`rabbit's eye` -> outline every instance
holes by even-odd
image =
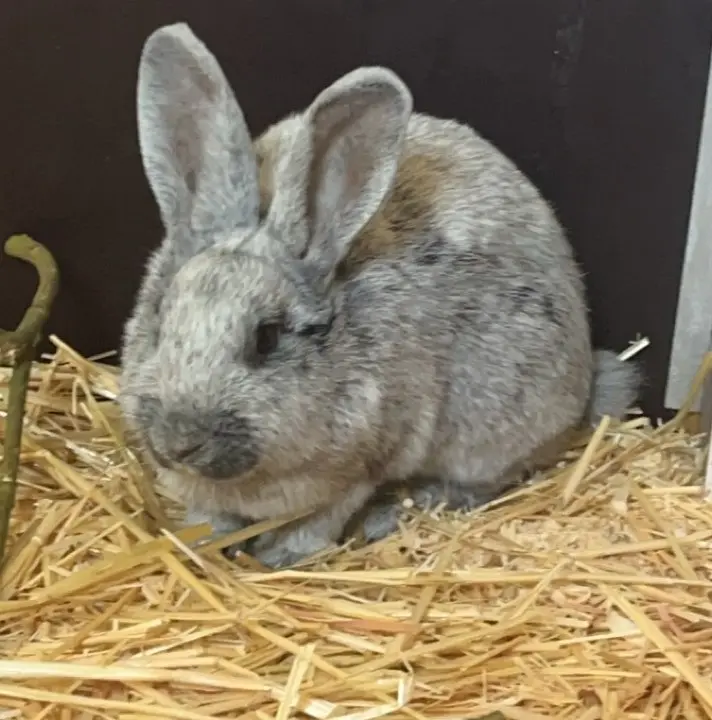
[[[281,324],[276,322],[265,322],[258,325],[256,332],[256,350],[258,355],[262,357],[267,356],[275,350],[279,342],[282,329]]]
[[[324,336],[328,333],[331,327],[331,322],[327,323],[322,323],[307,325],[301,328],[298,334],[302,337]]]

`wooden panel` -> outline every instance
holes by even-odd
[[[712,65],[708,81],[704,116],[699,147],[695,180],[685,253],[679,293],[665,401],[666,407],[678,409],[685,399],[693,379],[706,352],[712,348]],[[699,409],[699,400],[694,409]]]

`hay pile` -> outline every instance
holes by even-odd
[[[706,454],[704,439],[682,430],[679,423],[655,429],[643,418],[602,429],[582,442],[540,483],[468,517],[434,513],[406,518],[401,535],[368,548],[350,546],[289,571],[265,572],[245,558],[230,564],[213,545],[193,552],[186,546],[207,533],[207,528],[157,530],[145,510],[143,472],[119,442],[115,372],[97,362],[88,362],[57,341],[53,360],[36,368],[28,403],[28,421],[17,505],[11,530],[11,555],[0,591],[0,718],[72,718],[204,720],[211,718],[349,718],[510,718],[514,719],[712,718],[712,508],[702,499],[701,482]],[[170,501],[148,496],[150,512],[178,517]]]

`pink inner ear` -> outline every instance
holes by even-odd
[[[362,96],[358,96],[351,102],[346,101],[327,103],[315,113],[314,145],[310,189],[310,211],[316,214],[319,225],[331,225],[334,217],[345,217],[359,202],[363,193],[368,191],[369,182],[379,171],[377,153],[382,148],[381,135],[388,130],[382,124],[388,120],[388,110],[384,103],[367,104]]]
[[[195,86],[209,103],[215,103],[218,101],[220,93],[219,87],[209,75],[200,68],[195,68],[193,73]]]

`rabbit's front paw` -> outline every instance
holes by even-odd
[[[367,543],[378,542],[386,537],[395,533],[399,526],[399,520],[403,506],[399,500],[375,502],[367,508],[363,519],[362,526],[364,537]]]
[[[204,524],[210,525],[213,531],[211,535],[199,541],[198,546],[203,545],[217,539],[222,536],[244,529],[250,525],[252,521],[239,515],[226,513],[212,514],[200,511],[189,511],[186,515],[184,522],[184,526],[192,526]],[[239,543],[229,546],[223,549],[223,553],[230,557],[234,556],[237,552],[244,549],[244,543]]]
[[[298,552],[283,544],[277,544],[270,547],[264,547],[253,552],[253,556],[264,566],[274,570],[290,567],[297,564],[302,560],[309,556],[309,553]]]
[[[518,474],[495,485],[484,487],[467,487],[452,483],[433,480],[414,481],[408,488],[409,501],[407,506],[420,511],[426,511],[442,507],[449,511],[471,511],[492,501],[514,486],[519,478]],[[361,526],[367,543],[375,542],[395,533],[399,527],[399,520],[407,505],[390,491],[370,503],[366,509]]]
[[[331,545],[331,540],[300,526],[289,530],[267,532],[257,537],[245,548],[247,552],[264,565],[273,569],[285,568],[294,565],[311,556],[325,549]]]
[[[518,471],[514,471],[498,479],[496,483],[467,486],[447,481],[427,480],[414,483],[410,490],[411,504],[416,508],[426,511],[441,507],[448,511],[462,511],[469,512],[492,502],[511,490],[521,482],[522,474]]]

